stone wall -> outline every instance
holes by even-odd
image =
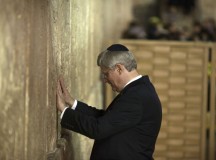
[[[131,14],[130,9],[132,4],[130,0],[50,0],[1,0],[0,11],[0,107],[0,159],[9,160],[36,160],[47,159],[47,154],[55,151],[57,146],[57,141],[61,136],[60,131],[59,114],[56,109],[55,91],[57,78],[60,74],[64,76],[68,88],[74,97],[79,100],[83,100],[94,106],[102,107],[102,86],[100,82],[100,72],[96,65],[96,58],[99,52],[104,49],[110,40],[114,40],[120,37],[122,31],[131,18]],[[92,140],[80,135],[70,132],[72,142],[71,153],[75,153],[71,157],[76,160],[82,160],[89,159],[92,144]]]

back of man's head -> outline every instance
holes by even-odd
[[[97,61],[97,65],[101,67],[110,68],[110,69],[114,68],[116,64],[120,64],[124,65],[124,66],[129,72],[135,69],[137,69],[137,64],[134,56],[128,49],[128,48],[123,45],[119,44],[113,44],[104,51],[99,54]]]

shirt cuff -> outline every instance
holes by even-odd
[[[65,111],[68,107],[65,107],[60,116],[61,120],[63,116]]]
[[[77,100],[75,100],[71,108],[74,110],[76,109],[77,105]]]
[[[77,100],[75,100],[71,108],[71,109],[75,110],[77,106]],[[66,109],[70,107],[65,107],[60,116],[61,120],[63,116]]]

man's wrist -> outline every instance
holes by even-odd
[[[75,101],[76,100],[72,99],[69,101],[69,106],[73,106],[73,105]]]
[[[61,114],[67,107],[66,105],[60,109]]]

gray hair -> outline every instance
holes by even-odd
[[[137,63],[133,54],[129,51],[112,51],[106,50],[102,52],[101,52],[98,57],[97,61],[97,65],[101,67],[104,67],[112,69],[114,68],[116,64],[120,64],[124,65],[124,66],[129,72],[135,69],[137,69]]]

